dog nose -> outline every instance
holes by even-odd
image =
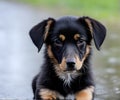
[[[73,58],[67,58],[66,60],[67,66],[67,70],[70,71],[74,70],[75,68],[75,59]]]
[[[75,63],[73,62],[68,62],[67,65],[67,71],[71,71],[75,69]]]

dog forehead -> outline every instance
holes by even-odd
[[[55,34],[53,35],[58,35],[62,34],[66,36],[67,38],[68,36],[69,34],[69,37],[74,37],[75,34],[81,34],[79,35],[83,34],[83,36],[86,32],[84,27],[80,24],[78,22],[76,17],[63,17],[59,19],[58,19],[55,24],[54,27],[54,32]]]
[[[71,27],[73,30],[73,28],[77,28],[78,27],[77,23],[77,19],[74,17],[63,17],[59,19],[58,19],[55,24],[55,29],[57,30],[61,30],[59,29],[63,30],[61,29],[67,29]]]

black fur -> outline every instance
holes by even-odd
[[[34,44],[37,46],[38,50],[40,50],[43,44],[44,43],[45,43],[44,62],[42,66],[41,65],[41,70],[39,74],[34,78],[32,85],[33,89],[34,97],[35,100],[40,100],[42,99],[39,93],[41,89],[47,89],[58,92],[60,94],[64,97],[65,97],[69,94],[76,94],[76,93],[89,87],[92,86],[94,87],[94,82],[92,74],[91,66],[90,62],[92,49],[90,48],[89,47],[89,52],[86,57],[85,57],[86,52],[86,48],[91,45],[91,40],[93,39],[95,43],[96,48],[99,50],[105,38],[106,34],[106,30],[104,26],[99,22],[91,18],[87,17],[82,17],[78,18],[72,17],[64,17],[57,20],[56,20],[52,18],[45,20],[40,23],[32,28],[30,32],[30,35]],[[81,61],[85,58],[85,59],[82,64],[82,66],[78,71],[77,69],[77,73],[81,73],[71,81],[70,84],[64,84],[64,80],[61,79],[59,75],[58,77],[57,71],[55,69],[55,61],[54,61],[56,58],[57,64],[61,64],[63,57],[67,58],[66,59],[66,66],[68,67],[72,67],[76,64],[75,63],[73,60],[71,61],[72,57],[73,59],[75,55],[77,55]],[[58,38],[60,34],[63,34],[65,36],[65,40],[64,42],[60,40]],[[54,57],[51,57],[48,53],[48,46],[51,46],[51,52],[53,53]],[[73,38],[76,33],[80,34],[80,37],[76,42]],[[49,28],[48,33],[46,33],[46,28],[45,28],[50,20],[53,22],[49,25]],[[95,99],[94,98],[94,91],[92,94],[93,96],[91,100]],[[86,19],[90,21],[90,23],[88,23],[84,20]],[[45,41],[44,38],[46,34],[48,35]],[[92,27],[92,33],[90,29],[90,28],[90,24]],[[70,61],[68,62],[67,63],[67,59],[70,59]],[[59,98],[57,97],[57,99],[61,99]]]

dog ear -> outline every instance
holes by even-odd
[[[52,18],[49,18],[45,20],[36,25],[31,29],[29,33],[31,38],[33,42],[36,46],[38,48],[38,52],[39,52],[44,42],[45,42],[50,31],[53,26],[53,23],[56,21]]]
[[[106,28],[103,26],[105,25],[103,25],[99,22],[91,18],[87,17],[81,17],[80,19],[79,17],[79,22],[80,20],[82,24],[86,27],[88,27],[86,28],[90,30],[89,31],[91,34],[94,40],[95,45],[98,50],[100,50],[100,48],[106,36]]]

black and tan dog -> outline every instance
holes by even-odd
[[[43,65],[41,66],[41,70],[39,74],[34,78],[32,86],[33,86],[34,98],[36,100],[88,100],[93,100],[94,98],[94,81],[92,75],[91,67],[90,63],[91,55],[91,42],[93,38],[96,48],[99,50],[105,38],[106,34],[106,30],[104,26],[99,22],[91,18],[87,17],[82,17],[78,18],[74,17],[63,17],[57,20],[50,18],[43,21],[37,25],[32,28],[30,32],[30,36],[34,44],[37,46],[38,50],[40,50],[44,42],[45,44],[45,48],[44,57],[45,57]]]

